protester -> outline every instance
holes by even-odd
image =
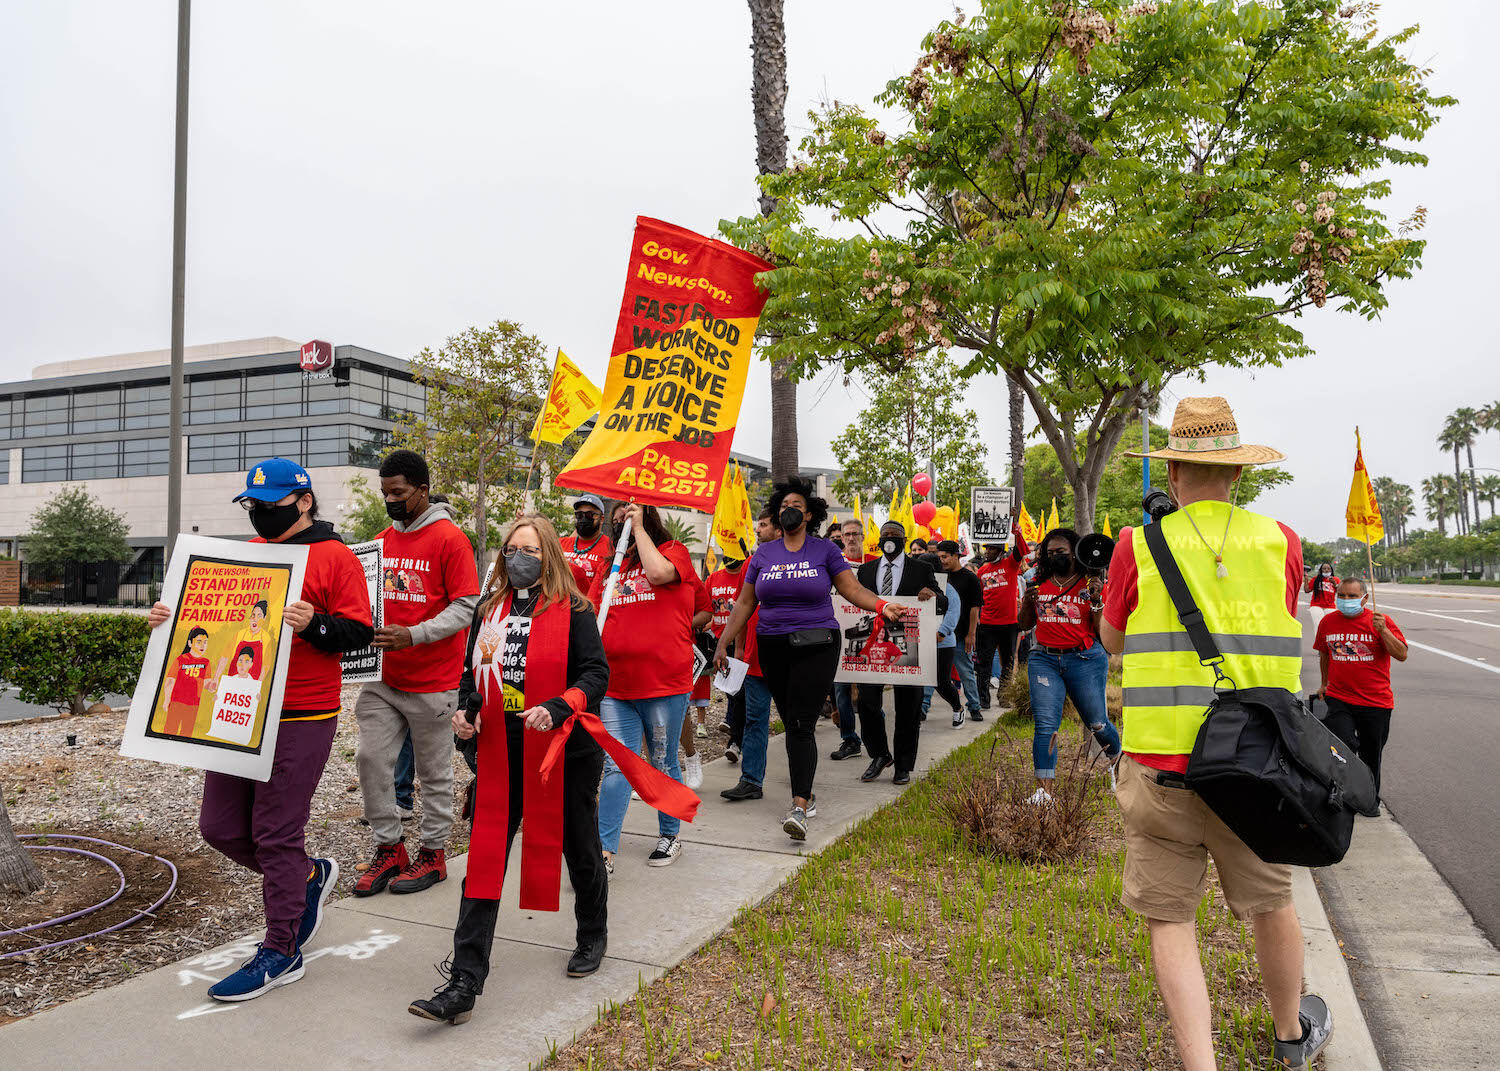
[[[756,608],[739,637],[729,637],[734,643],[736,656],[747,663],[747,673],[742,690],[744,697],[744,719],[738,727],[739,737],[731,736],[731,744],[742,743],[741,775],[737,785],[721,791],[720,795],[731,803],[763,798],[763,787],[769,742],[769,725],[772,696],[760,665],[757,636],[760,610]],[[782,534],[768,505],[761,510],[756,523],[756,535],[759,546],[780,539]],[[719,647],[726,643],[727,620],[719,636]],[[742,570],[742,583],[736,594],[736,606],[744,586]]]
[[[574,514],[574,533],[561,539],[561,546],[567,558],[577,586],[585,594],[589,592],[597,576],[608,574],[612,564],[614,546],[610,535],[602,529],[605,510],[603,500],[597,495],[589,493],[578,496],[572,503]]]
[[[1303,589],[1311,594],[1308,611],[1316,626],[1335,608],[1337,590],[1341,579],[1333,573],[1332,564],[1324,562],[1315,573],[1307,577]]]
[[[362,686],[354,711],[359,727],[356,756],[365,817],[375,837],[374,856],[352,890],[355,896],[371,896],[388,888],[395,893],[415,893],[446,879],[445,846],[453,821],[451,717],[462,664],[465,632],[479,600],[479,583],[471,543],[454,522],[450,506],[429,502],[429,468],[423,456],[405,448],[388,454],[379,467],[381,489],[392,524],[380,533],[383,558],[404,560],[410,579],[405,591],[384,590],[384,625],[375,631],[374,646],[383,650],[382,679]],[[399,756],[410,739],[415,771],[424,788],[419,852],[408,859],[396,796]]]
[[[475,830],[454,935],[451,964],[433,998],[413,1000],[408,1011],[422,1018],[456,1024],[467,1022],[488,975],[500,892],[517,828],[541,803],[534,797],[540,751],[527,737],[555,732],[578,711],[597,712],[610,675],[591,605],[576,588],[573,573],[551,522],[538,515],[524,515],[511,524],[483,599],[472,614],[455,711],[447,725],[471,756],[482,747],[475,797]],[[595,790],[604,765],[604,752],[582,725],[574,723],[562,748],[561,849],[575,894],[576,947],[566,966],[570,978],[597,972],[606,949],[608,881],[601,855]],[[528,820],[520,878],[533,859],[532,826]],[[474,875],[499,871],[493,889]]]
[[[919,554],[923,554],[929,552],[929,545],[928,541],[917,536],[910,541],[909,552],[914,555]]]
[[[683,783],[695,790],[702,786],[702,763],[697,751],[696,739],[706,736],[706,715],[711,695],[712,667],[709,661],[716,639],[706,630],[712,621],[712,602],[706,585],[695,569],[684,581],[692,586],[694,614],[690,626],[690,645],[702,651],[704,658],[704,672],[695,679],[689,699],[688,715],[683,720],[679,741],[683,752]]]
[[[1318,692],[1328,706],[1325,725],[1349,745],[1370,770],[1379,790],[1383,749],[1388,738],[1394,698],[1390,677],[1391,658],[1404,662],[1409,655],[1406,640],[1393,619],[1368,607],[1368,588],[1359,577],[1341,580],[1336,595],[1337,614],[1326,615],[1319,623],[1313,647],[1319,654],[1321,682]]]
[[[744,559],[727,556],[721,560],[721,567],[709,576],[706,585],[710,600],[712,619],[709,626],[715,645],[728,621],[743,578]],[[718,729],[730,738],[725,750],[725,760],[733,764],[738,762],[744,727],[745,689],[742,684],[741,689],[726,696],[726,713]]]
[[[894,766],[893,784],[908,784],[917,759],[923,691],[920,685],[891,687],[895,715],[893,736],[894,752],[888,740],[884,713],[882,707],[884,686],[862,682],[859,691],[860,726],[871,761],[859,780],[867,783],[876,780],[885,768]],[[936,598],[939,615],[948,609],[950,598],[940,594],[931,565],[905,554],[906,534],[903,524],[889,520],[880,527],[881,560],[860,564],[856,575],[861,586],[881,599],[914,596],[920,602]]]
[[[302,949],[320,927],[326,903],[337,882],[340,868],[334,860],[306,856],[304,835],[313,797],[331,749],[341,704],[342,652],[368,647],[374,635],[364,568],[327,521],[317,518],[317,503],[308,472],[294,461],[271,457],[250,468],[244,492],[233,499],[247,508],[257,542],[307,546],[307,557],[300,599],[285,606],[281,619],[293,632],[270,779],[263,782],[212,771],[205,773],[199,828],[205,843],[261,876],[266,932],[254,955],[235,972],[208,989],[209,996],[220,1001],[244,1001],[300,979],[304,973]],[[172,608],[158,601],[147,616],[154,629],[170,619]]]
[[[1236,918],[1253,922],[1255,949],[1275,1029],[1274,1063],[1300,1068],[1310,1066],[1332,1033],[1331,1014],[1322,998],[1302,995],[1303,938],[1292,898],[1291,867],[1263,862],[1184,784],[1183,773],[1214,693],[1215,669],[1201,665],[1142,537],[1125,528],[1116,544],[1101,636],[1107,650],[1124,655],[1124,746],[1117,795],[1123,814],[1127,846],[1121,902],[1147,918],[1156,977],[1186,1071],[1214,1070],[1213,1016],[1198,950],[1195,921],[1207,883],[1207,857],[1212,856],[1225,899]],[[1297,605],[1302,576],[1301,545],[1296,534],[1273,519],[1234,507],[1230,491],[1245,465],[1278,461],[1283,455],[1267,447],[1243,445],[1229,405],[1221,398],[1184,398],[1174,414],[1167,448],[1148,455],[1167,462],[1168,485],[1178,509],[1157,522],[1224,658],[1222,668],[1238,688],[1271,687],[1300,691],[1301,647]]]
[[[981,710],[988,710],[992,707],[991,678],[994,662],[998,658],[1000,668],[995,680],[1002,687],[1013,670],[1019,633],[1018,607],[1021,590],[1020,575],[1026,547],[1018,530],[1013,530],[1013,550],[1007,556],[999,544],[986,544],[983,551],[984,558],[977,571],[983,598],[977,635],[975,666]]]
[[[1037,788],[1031,801],[1039,804],[1051,801],[1050,784],[1056,775],[1058,733],[1065,699],[1071,698],[1080,717],[1111,764],[1121,752],[1120,735],[1108,716],[1106,696],[1108,653],[1095,642],[1102,603],[1102,579],[1085,576],[1076,558],[1077,533],[1064,527],[1048,532],[1041,542],[1036,582],[1027,587],[1019,616],[1020,627],[1035,629],[1027,665],[1030,700],[1034,724],[1033,757]]]
[[[851,684],[836,682],[833,686],[833,693],[842,742],[829,756],[831,760],[838,761],[861,754],[863,747],[856,718],[853,689]],[[844,559],[856,567],[865,561],[863,522],[856,520],[844,521],[841,532]]]
[[[633,751],[639,751],[644,738],[653,765],[672,779],[683,783],[678,751],[693,678],[693,640],[697,575],[686,547],[669,535],[655,506],[621,502],[614,510],[612,540],[618,544],[626,517],[631,520],[630,547],[625,553],[603,629],[603,645],[611,668],[609,686],[601,706],[601,719],[611,734]],[[607,870],[612,875],[625,815],[631,800],[631,785],[612,758],[606,758],[600,794],[598,828]],[[681,852],[680,820],[658,811],[659,838],[646,863],[654,868],[671,865]],[[606,583],[607,573],[596,574],[590,600],[599,606]]]
[[[961,602],[960,615],[955,635],[954,664],[958,671],[970,721],[983,721],[974,657],[977,641],[980,612],[984,600],[977,575],[963,567],[960,544],[952,540],[943,540],[935,546],[943,571],[948,577],[948,597],[958,597]],[[988,666],[982,670],[988,678]]]
[[[963,699],[954,679],[954,659],[957,642],[955,634],[962,607],[961,599],[948,597],[946,608],[938,625],[936,640],[936,686],[924,686],[920,720],[925,721],[931,705],[932,695],[936,692],[949,704],[952,715],[952,727],[957,728],[965,723]],[[936,555],[922,555],[922,560],[935,570],[940,569],[941,564]]]
[[[793,801],[782,828],[796,841],[806,839],[808,818],[816,814],[813,784],[817,761],[814,733],[824,697],[828,695],[839,660],[839,626],[831,605],[830,587],[859,608],[880,612],[887,620],[898,621],[903,607],[879,598],[860,587],[841,551],[833,544],[812,534],[826,520],[827,503],[815,495],[810,481],[796,477],[776,485],[768,505],[782,532],[781,539],[762,544],[746,567],[745,582],[715,654],[715,665],[725,669],[729,644],[744,629],[754,610],[761,609],[756,635],[760,664],[784,726]]]

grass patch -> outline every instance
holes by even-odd
[[[807,863],[765,903],[742,911],[730,929],[628,1002],[603,1009],[598,1024],[546,1063],[576,1069],[679,1067],[853,1069],[1111,1068],[1132,1071],[1179,1066],[1152,975],[1146,927],[1119,905],[1123,850],[1118,809],[1101,797],[1091,844],[1073,861],[1030,865],[974,848],[949,815],[952,799],[994,775],[997,762],[1029,763],[1030,723],[1008,715],[992,733],[956,751],[920,782]],[[1261,1000],[1250,935],[1227,911],[1216,891],[1199,909],[1198,926],[1223,1068],[1260,1068],[1271,1039],[1270,1017]],[[1062,729],[1069,754],[1083,742],[1076,719]]]

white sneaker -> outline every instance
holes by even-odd
[[[614,876],[615,870],[614,856],[610,853],[602,853],[602,857],[607,876],[607,880]]]
[[[686,756],[683,766],[684,784],[688,787],[695,790],[702,786],[703,780],[701,756],[696,754]]]
[[[397,817],[402,821],[408,821],[415,818],[415,812],[413,808],[397,804]]]
[[[705,723],[699,722],[695,729],[695,738],[699,739],[703,739],[707,737],[707,729]]]
[[[658,841],[655,849],[648,858],[647,865],[653,867],[664,867],[672,864],[680,853],[682,845],[678,837],[661,836]]]
[[[1026,802],[1032,805],[1045,805],[1053,803],[1053,796],[1043,788],[1039,787]]]
[[[740,756],[740,750],[732,743],[726,747],[724,754],[725,759],[732,764],[738,763]]]

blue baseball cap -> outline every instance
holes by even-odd
[[[290,494],[311,492],[312,488],[311,480],[306,470],[296,462],[281,457],[272,457],[257,463],[247,473],[245,491],[234,498],[233,502],[241,502],[247,499],[270,503],[276,502]]]

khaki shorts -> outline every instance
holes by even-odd
[[[1292,902],[1291,866],[1264,862],[1212,812],[1197,794],[1183,787],[1159,785],[1154,771],[1126,755],[1120,761],[1116,796],[1123,812],[1127,848],[1121,901],[1127,908],[1156,921],[1192,922],[1207,887],[1207,859],[1212,856],[1226,900],[1235,917],[1244,920],[1279,909]]]

